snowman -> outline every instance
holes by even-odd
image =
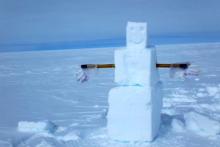
[[[108,100],[109,108],[107,116],[107,129],[109,137],[114,140],[125,141],[152,141],[157,135],[159,129],[160,123],[160,119],[162,104],[162,83],[161,83],[156,65],[156,49],[147,45],[147,23],[128,22],[126,32],[126,47],[122,49],[115,50],[114,56],[115,66],[115,76],[114,80],[117,84],[117,87],[112,88],[109,92]]]

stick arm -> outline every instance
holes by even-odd
[[[175,63],[171,64],[157,63],[156,66],[158,68],[174,68],[187,69],[190,65],[190,63],[188,62],[184,63]],[[81,67],[82,69],[86,69],[101,68],[115,68],[115,64],[82,64]]]

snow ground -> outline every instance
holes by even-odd
[[[218,64],[220,52],[220,43],[214,43],[210,44],[161,45],[157,47],[158,58],[158,62],[174,62],[189,61],[200,68],[201,72],[200,76],[196,78],[190,78],[185,80],[179,79],[170,79],[168,70],[164,69],[160,70],[161,79],[164,84],[164,92],[162,122],[159,134],[153,143],[143,142],[119,142],[109,139],[106,133],[106,121],[105,117],[108,106],[107,101],[107,97],[109,89],[115,86],[113,79],[114,73],[112,69],[104,69],[91,72],[90,80],[86,83],[82,84],[76,82],[75,75],[79,65],[85,63],[113,63],[113,57],[114,49],[110,48],[102,49],[86,49],[51,51],[18,52],[4,53],[0,53],[0,147],[25,147],[29,146],[34,147],[70,147],[74,146],[109,147],[133,147],[147,146],[154,147],[161,146],[165,147],[172,146],[183,147],[220,146],[219,126],[220,118],[220,68]],[[51,121],[57,128],[53,133],[45,131],[36,132],[36,127],[32,133],[30,128],[36,126],[35,121],[37,123]],[[19,132],[18,123],[23,121],[28,122],[33,125],[27,126],[30,132]],[[195,123],[200,127],[194,128]]]

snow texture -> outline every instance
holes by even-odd
[[[206,88],[209,95],[210,96],[218,97],[217,96],[219,97],[220,95],[220,85],[217,86],[219,87],[214,87],[210,86]]]
[[[220,132],[220,124],[219,122],[209,118],[205,116],[195,112],[191,112],[184,114],[184,117],[187,130],[189,130],[197,134],[202,136],[206,136],[210,137],[218,135]]]
[[[172,124],[172,130],[176,132],[183,132],[185,128],[183,127],[185,127],[183,122],[182,121],[177,119],[173,119],[172,122],[171,126]]]
[[[39,122],[34,122],[24,121],[20,121],[19,123],[18,121],[18,126],[17,130],[20,132],[33,133],[51,133],[55,132],[55,131],[57,128],[57,126],[53,123],[49,121]]]
[[[204,136],[187,129],[185,122],[184,114],[191,112],[196,113],[214,121],[220,122],[220,67],[218,66],[220,53],[220,43],[204,43],[200,44],[162,45],[156,47],[158,62],[170,63],[190,61],[193,65],[197,65],[201,71],[198,77],[199,81],[192,78],[182,80],[169,78],[169,70],[165,69],[159,69],[160,74],[160,78],[163,82],[163,105],[161,117],[161,125],[158,135],[153,143],[145,142],[123,142],[111,140],[107,135],[106,122],[105,116],[108,108],[108,91],[116,85],[114,82],[114,71],[111,69],[102,69],[91,72],[90,79],[87,83],[81,84],[75,81],[75,74],[80,64],[93,63],[114,63],[114,53],[115,49],[111,48],[80,49],[53,51],[20,52],[8,53],[0,53],[0,147],[34,147],[41,144],[56,147],[158,147],[219,147],[220,143],[220,135],[217,134],[213,137]],[[59,127],[53,134],[43,133],[26,133],[17,131],[18,122],[23,121],[42,122],[47,119]],[[179,120],[184,123],[183,132],[178,132],[174,131],[172,123],[174,119]],[[65,136],[72,136],[73,140],[67,141],[59,140]],[[217,92],[211,92],[210,87],[213,89],[218,89]],[[206,127],[216,130],[215,128],[207,124]],[[211,131],[215,134],[219,131]],[[196,120],[199,124],[201,121]]]
[[[67,134],[66,135],[57,137],[59,139],[57,140],[68,141],[74,141],[80,139],[80,138],[75,132],[71,132]]]

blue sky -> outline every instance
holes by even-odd
[[[25,45],[30,47],[34,45],[36,49],[40,46],[43,48],[47,46],[53,47],[58,46],[62,48],[63,45],[69,48],[75,44],[81,45],[87,43],[87,46],[99,44],[107,45],[112,44],[124,44],[125,34],[126,21],[144,21],[148,22],[149,30],[149,34],[154,42],[161,43],[160,40],[165,40],[168,38],[178,38],[178,37],[200,39],[200,41],[218,41],[220,37],[220,1],[218,0],[38,0],[34,1],[28,0],[0,0],[0,50],[3,48],[14,48]],[[186,39],[185,42],[190,41],[190,39]]]

